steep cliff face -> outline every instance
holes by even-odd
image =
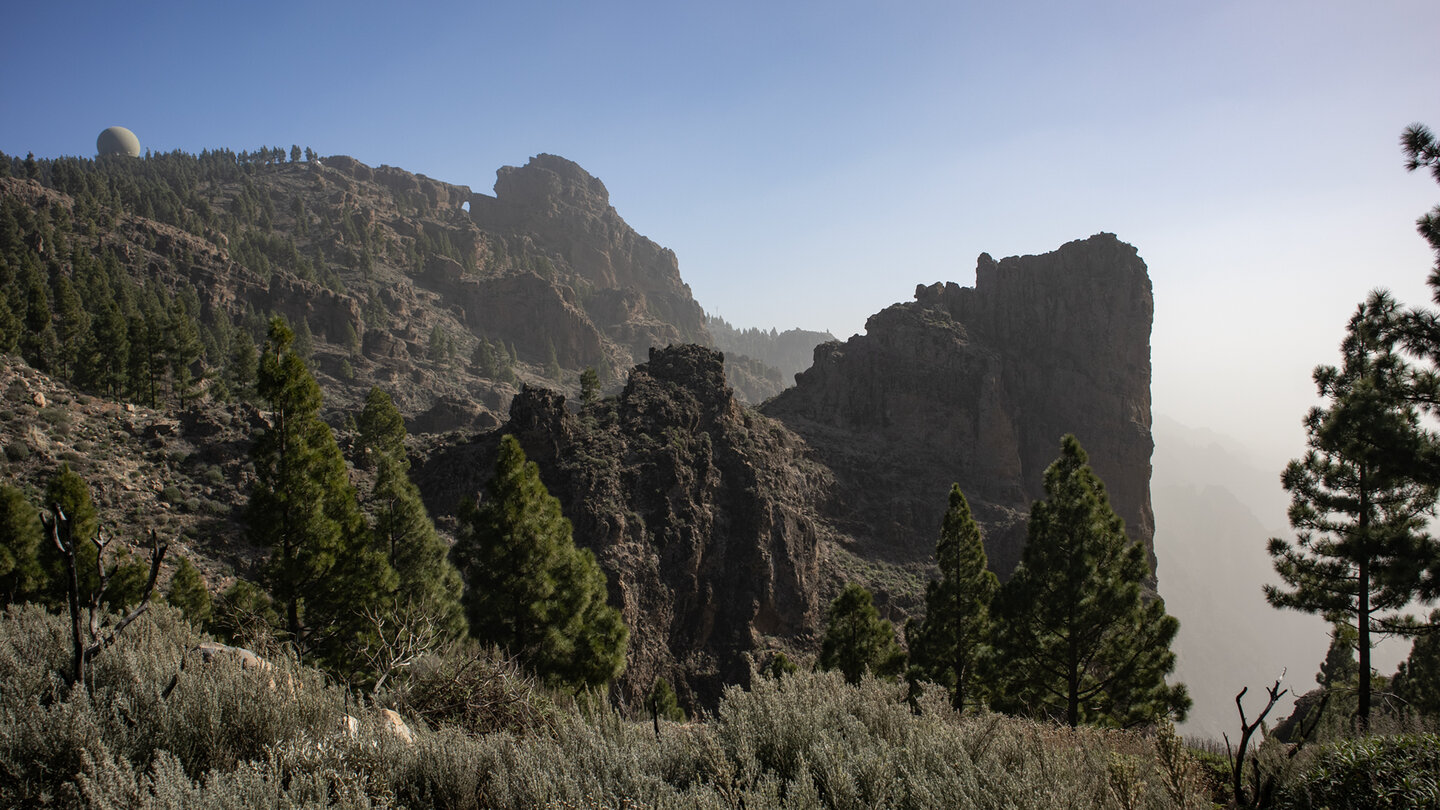
[[[576,288],[585,311],[603,333],[628,350],[637,361],[652,347],[680,343],[710,343],[703,312],[680,277],[675,253],[636,233],[609,204],[608,192],[603,183],[570,160],[542,153],[522,167],[505,166],[498,171],[494,197],[478,194],[471,197],[471,217],[483,229],[515,239],[530,239],[552,257],[551,262],[569,273],[569,280]]]
[[[917,287],[915,302],[891,306],[867,321],[867,334],[817,346],[813,368],[797,376],[797,384],[761,409],[803,436],[833,473],[835,485],[825,512],[862,555],[903,562],[930,553],[950,483],[959,482],[986,528],[991,565],[1004,575],[1014,568],[1024,543],[1024,515],[1042,492],[1043,471],[1057,456],[1061,435],[1074,432],[1086,449],[1131,537],[1153,548],[1153,521],[1149,493],[1150,453],[1149,337],[1154,307],[1147,269],[1133,247],[1103,233],[1044,255],[994,259],[981,255],[974,289],[951,284]]]
[[[620,605],[631,632],[630,652],[620,689],[628,702],[638,702],[658,674],[666,676],[693,705],[714,705],[725,684],[748,682],[751,657],[761,657],[772,642],[813,636],[820,615],[821,547],[827,531],[813,508],[828,481],[825,471],[806,458],[802,445],[785,427],[737,404],[725,381],[721,354],[688,344],[650,352],[650,360],[636,367],[620,395],[572,414],[560,394],[528,387],[513,400],[507,432],[515,434],[574,524],[576,542],[595,551],[610,580],[612,603]],[[451,513],[458,498],[476,492],[492,470],[498,431],[461,445],[441,447],[414,469],[434,512]]]

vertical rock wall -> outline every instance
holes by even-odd
[[[1153,520],[1149,492],[1151,442],[1149,338],[1154,302],[1146,266],[1132,247],[1105,233],[1039,256],[979,260],[975,288],[939,284],[917,287],[915,302],[890,306],[867,321],[867,334],[817,347],[814,366],[797,378],[797,385],[763,407],[806,439],[835,475],[836,488],[827,511],[863,554],[903,561],[923,558],[932,550],[950,482],[959,482],[985,525],[992,566],[1004,576],[1017,564],[1024,540],[1024,514],[1043,493],[1043,472],[1058,454],[1060,438],[1068,432],[1079,437],[1133,539],[1153,548]]]

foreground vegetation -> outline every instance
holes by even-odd
[[[917,714],[906,701],[906,686],[867,679],[849,686],[838,673],[794,673],[777,680],[758,676],[751,690],[729,689],[714,716],[686,725],[622,717],[600,702],[552,700],[494,656],[480,656],[467,668],[448,667],[438,658],[419,668],[403,686],[363,706],[348,690],[280,655],[258,668],[219,656],[207,664],[193,651],[203,638],[172,609],[158,606],[94,663],[89,682],[66,687],[67,631],[64,620],[33,605],[11,607],[0,619],[0,806],[177,807],[333,806],[342,807],[1205,807],[1200,771],[1184,751],[1167,759],[1154,742],[1135,733],[1067,728],[984,713],[960,716],[939,689],[920,696]],[[409,743],[380,720],[380,705],[398,707],[414,731]],[[438,712],[464,702],[472,711]],[[359,721],[348,731],[346,714]]]
[[[33,604],[0,613],[0,806],[247,808],[253,807],[922,808],[1201,808],[1228,801],[1222,758],[1189,751],[1166,724],[1147,734],[1045,723],[984,712],[956,713],[943,689],[926,689],[912,708],[905,686],[866,678],[851,686],[839,672],[757,676],[751,689],[729,688],[715,714],[687,724],[622,716],[600,700],[555,698],[495,654],[457,647],[418,664],[403,684],[368,700],[278,652],[259,666],[221,655],[206,663],[196,650],[204,638],[174,609],[158,605],[94,663],[87,683],[66,686],[67,632],[64,619]],[[1263,750],[1261,762],[1281,777],[1272,800],[1281,807],[1439,807],[1440,737],[1429,733],[1319,746],[1288,762],[1278,741]],[[399,710],[409,730],[396,730],[379,711],[386,706]]]

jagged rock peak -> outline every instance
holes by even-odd
[[[698,405],[702,413],[709,419],[736,415],[739,407],[734,398],[733,391],[726,383],[723,353],[696,344],[680,344],[661,348],[650,347],[648,361],[632,370],[623,400],[633,407],[635,403],[688,401]],[[657,386],[666,390],[663,397],[636,397],[636,392],[648,386]]]
[[[609,207],[608,191],[601,180],[593,176],[576,163],[560,156],[542,153],[530,159],[524,167],[505,166],[498,170],[495,190],[497,198],[505,202],[523,206],[564,201],[571,204],[603,211]]]
[[[722,393],[728,397],[730,393],[724,377],[724,356],[721,352],[693,344],[684,344],[661,349],[650,347],[648,362],[639,368],[659,380],[677,384],[698,393]]]

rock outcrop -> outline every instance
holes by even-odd
[[[739,405],[725,382],[721,354],[698,346],[685,345],[652,351],[649,361],[634,368],[622,393],[576,414],[566,409],[563,396],[544,389],[526,388],[513,401],[506,431],[515,434],[574,525],[576,543],[594,550],[609,579],[612,603],[620,606],[631,633],[627,669],[620,686],[625,701],[638,704],[658,674],[668,678],[690,705],[713,706],[725,684],[748,683],[751,659],[762,657],[773,640],[812,637],[820,617],[822,585],[820,554],[825,531],[812,506],[827,482],[825,472],[807,459],[802,444],[784,426]],[[451,512],[460,497],[473,496],[492,472],[498,431],[461,446],[445,447],[415,466],[414,473],[435,512]]]
[[[1017,564],[1024,541],[1024,518],[1032,501],[1043,496],[1042,473],[1058,454],[1060,438],[1068,432],[1078,436],[1133,539],[1153,548],[1153,519],[1149,495],[1151,441],[1149,337],[1154,307],[1147,269],[1135,249],[1104,233],[1039,256],[979,259],[974,289],[951,284],[917,287],[915,302],[895,305],[869,318],[865,335],[816,347],[813,368],[797,376],[797,384],[761,409],[805,438],[835,477],[825,513],[861,555],[902,562],[931,552],[950,483],[959,482],[986,528],[991,566],[1005,576]]]
[[[568,281],[575,287],[584,310],[599,330],[628,350],[636,361],[645,356],[650,347],[682,343],[710,343],[703,312],[680,277],[675,253],[634,232],[609,203],[608,192],[603,183],[570,160],[542,153],[522,167],[505,166],[498,171],[494,197],[477,193],[471,197],[471,217],[482,230],[498,234],[519,245],[527,239],[540,250],[540,270],[568,270]]]

